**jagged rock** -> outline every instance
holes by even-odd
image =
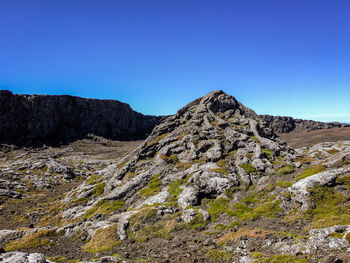
[[[5,263],[15,263],[13,262],[20,263],[47,263],[50,261],[46,261],[45,256],[42,254],[38,253],[34,253],[28,254],[30,253],[16,252],[8,252],[6,253],[0,254],[0,262]]]
[[[189,223],[197,214],[197,212],[193,209],[187,209],[183,211],[182,214],[182,220],[187,223]]]
[[[292,195],[292,199],[298,203],[302,204],[301,209],[303,211],[312,208],[312,203],[309,198],[309,193],[308,189],[312,187],[319,186],[331,186],[335,184],[337,177],[344,175],[350,172],[350,168],[345,169],[341,168],[339,169],[327,171],[310,176],[303,179],[293,184],[288,190]]]

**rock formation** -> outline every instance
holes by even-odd
[[[147,116],[143,115],[132,110],[128,104],[113,100],[84,99],[77,97],[64,95],[60,96],[38,95],[14,95],[10,91],[2,90],[0,93],[0,143],[23,145],[27,145],[56,144],[60,142],[72,141],[77,139],[81,139],[91,134],[117,140],[131,140],[144,139],[160,121],[163,117]]]
[[[260,115],[260,117],[266,121],[271,129],[276,133],[302,132],[307,132],[320,129],[325,129],[345,127],[349,127],[350,125],[346,124],[342,124],[338,122],[331,122],[329,123],[310,120],[297,119],[291,118],[293,117],[282,116]]]

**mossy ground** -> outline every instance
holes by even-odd
[[[121,241],[118,236],[117,232],[118,224],[114,224],[108,227],[96,230],[95,234],[94,235],[88,243],[87,243],[82,247],[84,251],[92,253],[96,253],[104,251],[110,251],[115,247],[119,245],[120,245]]]
[[[56,234],[54,230],[40,230],[33,233],[26,235],[19,239],[10,241],[5,247],[6,252],[7,251],[14,251],[24,249],[39,247],[47,245],[51,243],[53,241],[50,241],[50,237],[55,236]]]
[[[296,177],[297,182],[298,181],[302,179],[313,175],[324,171],[325,169],[326,168],[322,165],[315,165],[305,169],[300,175],[299,173]]]
[[[161,182],[159,178],[159,176],[158,174],[150,178],[146,187],[142,188],[140,191],[140,195],[145,196],[152,196],[158,193],[159,193],[160,189]]]
[[[110,200],[102,200],[98,202],[97,202],[95,206],[92,208],[86,211],[86,212],[83,217],[87,219],[94,217],[96,215],[102,215],[106,216],[111,214],[113,212],[120,210],[125,206],[125,202],[122,200],[108,201]]]

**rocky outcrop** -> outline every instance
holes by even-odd
[[[14,95],[10,91],[2,90],[0,93],[0,143],[23,145],[49,144],[70,141],[83,138],[90,134],[101,136],[111,139],[122,140],[131,140],[144,139],[160,121],[163,117],[146,116],[134,111],[128,104],[113,100],[107,100],[87,99],[65,95],[60,96],[40,95]]]
[[[334,122],[328,123],[316,121],[299,119],[295,119],[291,117],[283,116],[260,115],[260,117],[266,121],[271,129],[276,133],[302,132],[307,132],[320,129],[325,129],[345,127],[349,127],[350,125],[342,124],[338,122]]]
[[[275,160],[279,159],[278,164],[293,166],[291,162],[294,158],[294,150],[289,147],[267,128],[264,123],[255,112],[239,103],[235,98],[221,91],[215,91],[192,102],[180,110],[174,115],[169,117],[156,127],[143,144],[121,160],[117,165],[113,164],[107,169],[103,170],[100,174],[103,178],[104,192],[102,196],[91,196],[91,186],[84,184],[67,196],[65,202],[73,202],[77,198],[89,198],[88,202],[79,208],[71,208],[64,212],[63,217],[75,220],[83,215],[88,210],[104,202],[112,202],[119,199],[126,203],[120,216],[110,215],[104,220],[126,224],[123,220],[127,219],[130,215],[129,211],[136,212],[146,206],[165,206],[171,199],[173,206],[171,211],[181,210],[183,214],[182,220],[188,222],[198,214],[203,218],[208,218],[209,214],[205,209],[192,210],[186,211],[191,207],[199,205],[203,198],[215,199],[224,197],[230,189],[243,190],[251,185],[255,185],[263,175],[273,175],[280,166],[275,166]],[[177,193],[174,197],[174,184],[178,184]],[[126,239],[125,234],[119,239]]]

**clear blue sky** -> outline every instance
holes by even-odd
[[[148,0],[0,0],[0,89],[9,89],[15,93],[40,94],[68,94],[91,98],[116,99],[130,104],[135,110],[147,114],[172,114],[188,102],[213,90],[221,89],[230,94],[260,114],[286,115],[328,121],[337,120],[350,122],[350,0],[239,0],[200,0],[196,1]]]

